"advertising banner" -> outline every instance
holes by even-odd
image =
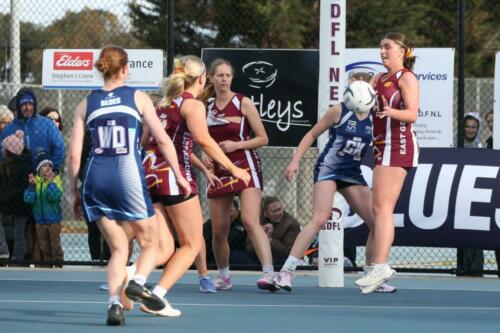
[[[101,50],[99,49],[45,49],[43,53],[43,62],[42,83],[43,89],[86,90],[90,90],[99,88],[103,86],[103,82],[101,74],[95,69],[94,65],[98,58]],[[125,84],[132,87],[145,90],[159,90],[159,86],[163,77],[163,54],[162,50],[145,49],[127,49],[129,73],[128,78]]]
[[[235,69],[235,76],[233,80],[231,89],[246,96],[252,100],[259,112],[269,138],[269,146],[296,147],[302,138],[317,121],[317,91],[318,55],[317,50],[278,50],[256,49],[202,49],[202,58],[206,65],[210,66],[211,62],[218,58],[223,58],[229,61]]]
[[[395,245],[408,246],[449,247],[500,250],[500,177],[499,170],[500,152],[496,150],[478,149],[434,148],[425,148],[420,151],[419,166],[408,173],[400,196],[395,209],[394,218],[396,230]],[[364,245],[367,237],[367,228],[361,219],[351,211],[344,219],[345,246]],[[373,160],[370,151],[366,155],[362,167],[365,178],[370,186],[372,182],[372,168]],[[350,207],[344,206],[343,210],[348,212]]]

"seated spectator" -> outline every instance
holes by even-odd
[[[269,239],[273,258],[273,263],[277,265],[283,265],[290,252],[296,238],[300,231],[300,225],[295,218],[285,211],[284,211],[281,203],[278,198],[269,196],[262,198],[262,209],[261,224]],[[246,249],[251,255],[256,255],[252,243],[247,239]]]
[[[24,136],[22,131],[17,131],[16,133],[9,136],[2,142],[3,158],[0,162],[0,211],[4,221],[11,221],[13,228],[13,250],[11,254],[11,260],[18,261],[24,260],[27,250],[26,246],[25,231],[26,224],[31,214],[31,207],[24,202],[23,197],[24,190],[28,184],[28,176],[31,172],[32,168],[31,161],[31,152],[24,147]]]
[[[230,250],[230,256],[229,261],[230,265],[240,265],[244,266],[253,265],[260,265],[258,259],[247,252],[245,248],[245,243],[247,236],[241,220],[238,201],[233,200],[231,209],[230,210],[230,229],[228,239]],[[207,263],[211,264],[215,264],[215,259],[212,248],[212,231],[211,220],[209,219],[204,224],[203,229],[203,233],[206,246],[206,250]]]
[[[33,205],[33,213],[35,220],[37,238],[39,242],[43,260],[62,262],[64,259],[60,236],[62,228],[61,222],[62,218],[61,209],[61,200],[63,191],[61,179],[60,175],[55,173],[53,169],[53,163],[49,155],[46,152],[42,151],[36,155],[35,164],[36,176],[30,173],[29,178],[30,185],[25,191],[24,196],[24,200],[28,203]]]

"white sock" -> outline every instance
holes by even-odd
[[[163,299],[167,292],[167,290],[162,287],[158,285],[156,285],[153,290],[152,293],[162,299]]]
[[[130,272],[131,274],[129,275],[134,276],[137,270],[137,267],[135,263],[127,267],[127,272]]]
[[[218,269],[219,275],[225,278],[226,278],[230,277],[230,273],[229,266],[226,266],[226,267]]]
[[[199,279],[204,279],[202,278],[208,277],[208,273],[206,274],[199,274]]]
[[[274,273],[274,269],[273,265],[263,265],[262,268],[263,273]]]
[[[385,268],[385,266],[388,266],[387,263],[383,263],[381,264],[373,264],[373,268],[378,270],[381,269]]]
[[[142,286],[146,283],[146,278],[144,276],[136,274],[136,275],[133,276],[132,280],[136,282],[138,284]]]
[[[117,304],[121,306],[122,306],[121,302],[120,297],[119,295],[112,295],[114,296],[110,296],[108,300],[108,309],[113,305]]]
[[[295,272],[297,266],[300,260],[296,257],[289,255],[285,263],[282,268],[282,270],[290,271],[291,272]]]

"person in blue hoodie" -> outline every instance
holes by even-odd
[[[61,133],[52,120],[37,114],[37,100],[34,92],[30,89],[26,88],[21,88],[15,96],[16,106],[17,118],[6,126],[0,135],[0,144],[7,137],[19,130],[24,133],[24,143],[26,148],[32,151],[32,162],[35,163],[35,157],[36,153],[43,150],[51,155],[53,159],[54,170],[60,170],[64,159],[64,141]],[[0,150],[0,161],[3,156]]]

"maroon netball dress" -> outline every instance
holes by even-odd
[[[394,166],[408,168],[417,166],[419,150],[416,136],[413,130],[413,124],[400,121],[389,117],[379,118],[378,113],[383,105],[382,95],[384,96],[389,106],[394,109],[403,110],[406,108],[398,82],[402,75],[407,72],[414,73],[409,70],[404,68],[383,81],[381,76],[376,83],[375,90],[377,93],[377,103],[373,110],[373,131],[374,145],[373,152],[376,165],[389,166]]]
[[[185,100],[195,98],[190,93],[184,92],[167,106],[158,107],[156,111],[159,118],[164,129],[173,142],[176,151],[181,173],[189,183],[193,194],[197,192],[196,178],[193,172],[190,158],[192,153],[193,145],[193,140],[188,128],[185,120],[182,116],[180,110],[182,105]],[[164,158],[154,138],[150,136],[150,143],[149,148],[146,152],[143,162],[145,168],[147,185],[154,203],[160,201],[154,199],[160,196],[169,196],[184,195],[183,190],[177,185],[175,176],[168,163]]]
[[[209,133],[217,143],[228,140],[233,141],[245,141],[251,139],[253,135],[248,121],[241,111],[241,107],[244,96],[237,93],[226,106],[220,110],[216,106],[215,99],[209,102],[207,106],[207,121],[209,128]],[[214,162],[214,174],[221,180],[222,185],[209,186],[207,193],[208,198],[212,198],[232,193],[238,193],[247,188],[254,188],[263,189],[263,182],[260,157],[255,149],[245,149],[235,151],[230,153],[226,153],[227,157],[237,166],[248,171],[251,177],[250,181],[247,186],[240,180],[233,177],[227,169],[220,165]],[[224,117],[241,117],[241,123],[229,121]]]

